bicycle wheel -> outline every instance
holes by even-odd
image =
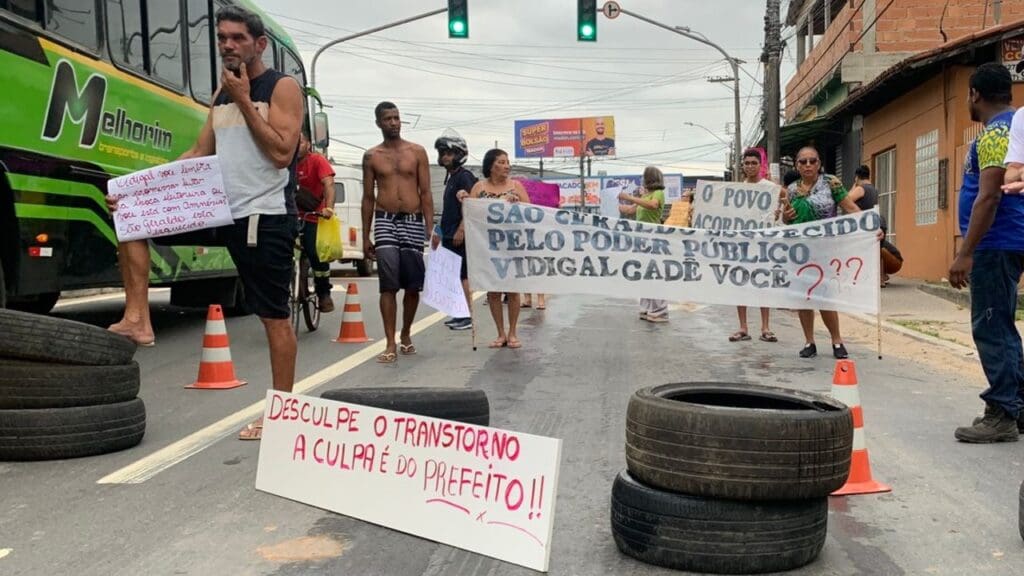
[[[302,305],[302,313],[308,331],[312,332],[318,329],[320,318],[319,302],[316,294],[313,275],[310,272],[309,260],[303,255],[299,264],[299,270],[298,281],[300,288],[300,301]]]
[[[302,305],[302,284],[300,276],[302,258],[295,258],[293,261],[293,273],[290,282],[290,317],[294,332],[298,336],[300,323],[300,312]]]

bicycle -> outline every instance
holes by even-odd
[[[302,234],[301,227],[309,223],[300,220],[300,232],[295,241],[293,261],[293,273],[290,285],[290,298],[291,318],[294,331],[298,336],[300,328],[300,312],[309,333],[318,330],[321,315],[319,297],[315,289],[314,280],[309,261],[302,246]],[[322,213],[316,212],[317,217],[323,217]]]

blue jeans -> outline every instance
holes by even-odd
[[[300,220],[303,250],[310,263],[311,268],[313,272],[315,288],[317,295],[322,297],[328,295],[331,291],[329,263],[323,263],[319,260],[316,249],[316,244],[317,224]]]
[[[1017,418],[1024,405],[1024,355],[1021,338],[1015,325],[1015,316],[1017,304],[1017,286],[1024,267],[1024,253],[995,250],[979,250],[975,252],[970,278],[972,333],[989,386],[980,396],[985,402],[999,407],[1013,418]]]

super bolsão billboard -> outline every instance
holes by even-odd
[[[614,116],[602,116],[598,117],[534,120],[515,120],[515,157],[520,158],[565,158],[585,156],[594,157],[614,157],[616,153]]]

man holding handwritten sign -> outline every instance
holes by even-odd
[[[245,289],[247,302],[264,324],[269,343],[274,390],[291,391],[294,381],[296,342],[289,320],[288,300],[296,226],[296,210],[293,195],[295,161],[303,115],[302,90],[292,78],[264,66],[261,56],[269,43],[260,17],[237,6],[222,8],[216,15],[217,39],[224,70],[211,110],[195,144],[178,159],[193,159],[216,154],[223,177],[223,189],[229,202],[232,222],[207,231],[202,237],[184,235],[173,238],[174,243],[227,245]],[[145,241],[121,239],[119,260],[127,296],[124,319],[108,328],[144,346],[155,342],[148,306],[149,247]],[[261,438],[262,420],[257,420],[241,432],[240,439],[255,440]],[[108,196],[108,205],[112,211],[119,210],[118,195]]]

